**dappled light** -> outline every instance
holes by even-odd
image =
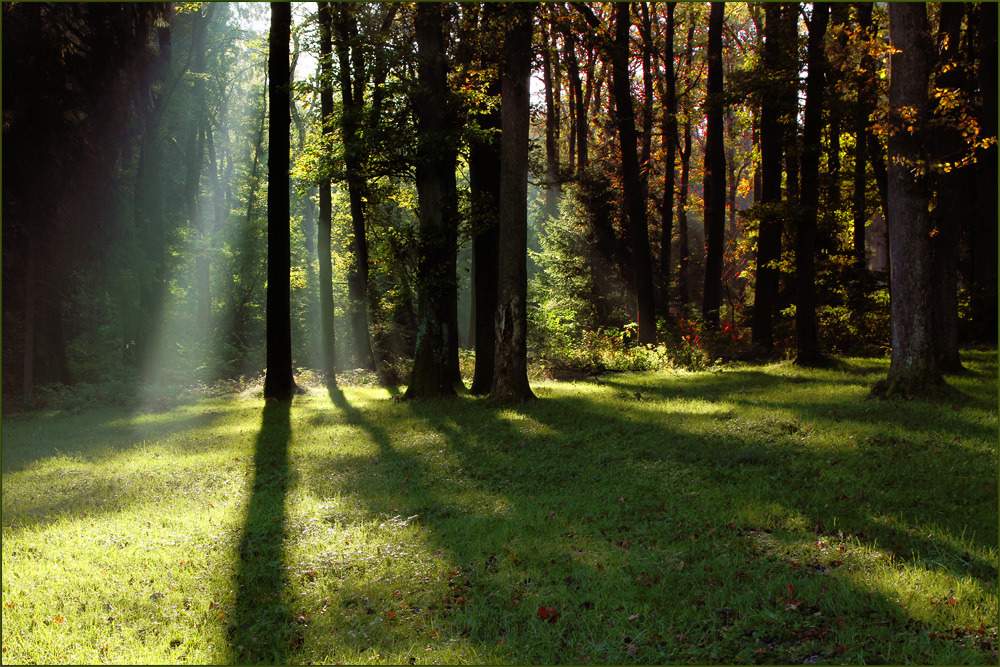
[[[997,126],[997,3],[3,2],[2,354],[0,472],[3,664],[998,664],[998,588]]]
[[[55,635],[44,644],[77,660],[172,660],[256,662],[557,662],[566,651],[582,662],[734,661],[750,649],[786,662],[810,657],[850,661],[873,655],[921,662],[925,650],[965,664],[994,660],[997,558],[994,438],[997,414],[971,407],[995,399],[996,387],[970,376],[957,384],[970,401],[961,412],[912,403],[867,403],[856,373],[883,373],[884,363],[794,373],[781,364],[727,372],[620,375],[598,381],[536,385],[545,400],[515,410],[470,397],[423,403],[394,402],[379,388],[345,388],[298,397],[292,404],[249,398],[212,399],[180,429],[151,430],[156,421],[176,425],[174,414],[89,421],[87,414],[66,418],[92,435],[71,457],[46,455],[3,471],[4,561],[4,582],[5,646],[17,656],[28,636],[7,631],[22,613],[34,614],[50,633],[111,618],[111,635],[68,650]],[[5,449],[64,426],[52,423],[5,425]],[[132,421],[147,434],[130,445],[113,437]],[[119,583],[113,592],[80,578]],[[46,594],[35,593],[41,576],[53,582]],[[902,410],[924,417],[892,424]],[[981,354],[965,359],[972,369],[984,368]],[[754,407],[739,404],[746,393],[759,398]],[[135,632],[148,638],[142,645],[125,642]]]

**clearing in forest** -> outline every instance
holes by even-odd
[[[284,404],[243,396],[208,399],[155,414],[108,410],[20,418],[3,423],[2,645],[3,663],[601,663],[886,663],[997,664],[997,356],[991,352],[965,354],[968,373],[948,379],[955,392],[946,403],[864,400],[872,383],[886,374],[884,360],[844,359],[832,370],[804,370],[785,364],[693,372],[608,375],[582,382],[534,384],[539,400],[516,408],[462,395],[452,400],[398,402],[383,388],[348,387],[332,396],[318,390]]]

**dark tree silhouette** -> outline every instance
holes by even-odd
[[[534,398],[527,377],[527,269],[526,264],[529,103],[534,3],[513,3],[506,8],[505,21],[507,28],[503,44],[501,98],[502,131],[501,136],[501,168],[499,226],[499,279],[498,302],[495,321],[496,333],[495,370],[490,397],[501,400],[525,400]]]
[[[829,3],[814,3],[808,34],[807,60],[808,72],[803,130],[803,145],[801,165],[800,205],[798,211],[795,250],[796,316],[796,364],[808,366],[822,365],[827,361],[820,351],[816,315],[816,277],[815,260],[819,206],[819,170],[823,126],[822,117],[825,98],[825,64],[824,43],[830,10]]]
[[[266,296],[267,320],[266,351],[266,370],[264,386],[264,399],[290,400],[296,388],[292,369],[290,291],[290,223],[289,183],[290,127],[291,121],[289,100],[290,89],[289,45],[291,29],[291,4],[272,1],[268,64],[269,76],[269,105],[270,111],[268,165],[268,276]]]
[[[319,305],[323,370],[328,387],[336,386],[336,374],[334,308],[331,240],[332,232],[332,202],[331,179],[327,168],[319,182],[319,206],[317,242],[319,285]],[[332,16],[328,2],[318,2],[318,19],[320,31],[320,86],[322,134],[324,141],[329,141],[333,133],[333,109]]]
[[[630,86],[629,59],[630,5],[626,2],[616,2],[615,7],[615,37],[612,49],[612,87],[617,113],[617,129],[621,151],[620,163],[628,233],[631,248],[632,280],[638,318],[638,342],[643,345],[656,343],[655,307],[645,199],[640,177],[639,162],[636,145],[635,116]]]
[[[456,298],[456,252],[458,217],[455,173],[457,152],[450,139],[452,112],[448,87],[444,37],[444,21],[440,3],[419,3],[416,7],[414,22],[418,51],[418,85],[415,101],[417,118],[418,150],[416,170],[416,186],[419,200],[418,303],[420,322],[412,372],[404,397],[413,398],[453,394],[455,379],[450,361],[451,310]]]
[[[704,181],[704,216],[706,236],[706,258],[702,313],[706,327],[712,331],[719,326],[725,221],[726,174],[725,169],[724,123],[722,52],[722,37],[724,18],[724,2],[712,2],[711,6],[708,31],[708,68],[706,98],[707,120]]]

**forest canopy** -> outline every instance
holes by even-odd
[[[5,406],[64,403],[74,396],[130,402],[168,393],[252,382],[266,373],[288,375],[277,395],[313,378],[328,384],[365,374],[417,396],[448,394],[467,381],[473,393],[529,399],[528,375],[712,365],[725,360],[790,358],[803,365],[827,364],[832,355],[892,355],[885,391],[911,393],[960,368],[958,346],[997,342],[996,3],[292,3],[285,27],[276,3],[185,3],[3,3],[3,398]]]

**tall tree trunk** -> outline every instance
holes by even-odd
[[[908,395],[924,393],[942,381],[934,350],[933,333],[931,247],[932,218],[929,209],[931,187],[929,176],[919,165],[926,164],[925,136],[929,102],[928,87],[932,64],[932,50],[925,5],[921,3],[889,3],[890,41],[893,51],[890,62],[889,111],[892,128],[889,140],[888,184],[892,298],[891,303],[892,333],[892,352],[887,380],[876,386],[875,392],[890,395]]]
[[[813,366],[824,364],[827,360],[820,351],[816,318],[816,289],[815,260],[819,206],[819,170],[822,147],[822,115],[825,98],[825,60],[824,44],[830,9],[829,3],[814,3],[809,29],[807,53],[808,75],[804,115],[801,192],[795,248],[796,278],[796,365]]]
[[[641,59],[643,90],[643,101],[641,117],[642,125],[641,147],[639,158],[640,177],[644,204],[649,200],[649,177],[651,169],[650,161],[652,146],[653,94],[652,56],[653,52],[652,35],[652,21],[648,2],[638,2],[635,6],[639,8],[640,18],[639,28],[642,41],[642,52]]]
[[[266,296],[267,322],[266,351],[266,370],[264,386],[264,399],[291,400],[296,388],[292,370],[290,288],[290,206],[289,202],[290,114],[288,99],[290,91],[289,43],[291,30],[291,4],[272,2],[268,60],[270,117],[268,161],[268,276]]]
[[[684,145],[680,152],[681,162],[681,179],[678,197],[678,227],[679,237],[678,241],[679,251],[678,274],[678,299],[681,317],[687,317],[690,300],[690,280],[689,276],[690,252],[689,225],[687,215],[687,209],[689,193],[690,161],[692,150],[691,102],[689,91],[685,97]],[[693,14],[689,14],[689,21],[685,57],[685,70],[687,78],[692,76],[693,47],[695,23]]]
[[[559,103],[559,91],[556,85],[557,77],[556,73],[559,67],[558,50],[555,43],[555,33],[551,25],[554,17],[549,13],[549,24],[543,25],[541,30],[542,42],[541,53],[542,57],[545,109],[545,143],[546,165],[546,183],[544,205],[545,217],[553,219],[557,217],[561,188],[559,184],[560,172],[559,146],[560,110]],[[550,13],[552,6],[547,6]]]
[[[783,249],[791,241],[796,219],[800,193],[799,182],[800,141],[798,120],[800,109],[799,103],[800,81],[799,76],[800,66],[798,44],[798,24],[800,3],[789,3],[782,6],[780,22],[782,58],[782,80],[785,85],[781,85],[784,171],[785,177],[783,202],[784,206],[782,226],[785,233],[779,237],[777,252],[779,258],[783,256]],[[776,318],[784,307],[794,302],[794,274],[785,273],[783,282],[779,279],[779,284],[773,300],[774,310],[771,316]]]
[[[752,317],[752,343],[764,354],[773,352],[773,314],[778,291],[779,271],[776,264],[780,259],[782,217],[778,209],[781,199],[782,159],[781,85],[774,85],[763,91],[760,118],[760,152],[761,156],[760,179],[760,228],[757,247],[755,296]],[[765,40],[763,58],[764,70],[779,79],[782,66],[781,6],[776,3],[765,3]]]
[[[457,234],[457,192],[455,182],[456,152],[448,137],[450,104],[447,79],[442,8],[440,3],[421,3],[416,6],[414,23],[418,50],[418,74],[417,113],[418,151],[416,171],[416,185],[419,203],[418,302],[420,323],[411,377],[404,396],[408,399],[454,394],[454,378],[450,364],[451,306],[457,297],[455,266]]]
[[[494,324],[497,304],[498,274],[498,209],[500,198],[501,162],[500,148],[501,112],[499,106],[495,106],[487,113],[480,116],[480,127],[486,132],[471,143],[469,157],[469,180],[475,232],[473,239],[473,281],[475,368],[470,392],[476,395],[487,395],[492,387],[495,364],[496,339]],[[498,4],[484,5],[480,32],[493,35],[500,29]],[[495,98],[501,94],[500,72],[498,70],[488,83],[486,92],[489,97]]]
[[[363,169],[364,160],[358,134],[363,104],[362,95],[363,91],[364,65],[358,46],[352,43],[357,32],[354,6],[349,3],[335,3],[334,36],[339,65],[339,82],[343,109],[341,126],[352,226],[352,232],[348,246],[349,262],[347,277],[349,300],[349,317],[354,357],[357,363],[368,369],[375,369],[376,365],[371,340],[368,300],[369,256],[365,219],[364,200],[367,185]]]
[[[621,172],[632,257],[633,275],[632,287],[635,295],[638,318],[638,341],[640,345],[656,344],[655,308],[646,209],[642,188],[636,144],[635,117],[631,94],[628,62],[630,21],[629,2],[616,2],[615,37],[612,54],[613,80],[613,94],[617,112],[617,126],[621,151]]]
[[[852,246],[855,270],[861,277],[867,270],[867,256],[865,230],[867,222],[867,179],[869,118],[875,102],[874,87],[876,73],[874,59],[866,50],[862,56],[856,77],[857,102],[854,111],[854,128],[855,140],[853,198],[852,203]],[[871,39],[872,3],[865,2],[856,4],[858,26],[866,43]],[[854,302],[860,303],[862,281],[855,282]]]
[[[708,32],[708,70],[706,96],[707,120],[704,179],[704,216],[706,235],[706,249],[705,272],[702,313],[706,328],[710,330],[718,330],[722,280],[725,221],[725,150],[724,146],[723,101],[722,36],[724,17],[724,2],[712,2],[711,7]]]
[[[576,51],[577,38],[575,34],[570,28],[564,34],[568,72],[573,98],[575,102],[571,134],[575,137],[576,157],[576,169],[577,175],[587,168],[589,162],[588,139],[588,104],[581,80],[579,62]]]
[[[790,202],[797,202],[799,198],[799,138],[798,131],[799,97],[798,20],[800,3],[789,3],[783,6],[781,23],[783,56],[788,84],[784,89],[783,116],[785,132],[784,144],[785,152],[785,199]]]
[[[955,222],[968,219],[973,211],[974,193],[974,168],[970,166],[959,166],[949,171],[934,173],[935,201],[932,214],[931,257],[934,341],[938,367],[942,372],[957,372],[963,369],[959,354],[958,313],[958,255],[961,226]],[[941,3],[937,38],[939,57],[939,65],[935,84],[936,88],[957,90],[963,99],[971,100],[973,95],[964,72],[961,49],[961,28],[966,12],[964,3]],[[954,126],[937,127],[931,135],[931,147],[935,162],[953,161],[965,151],[962,130]]]
[[[324,175],[319,184],[319,206],[317,243],[319,283],[319,305],[321,336],[321,361],[326,383],[329,389],[336,386],[336,357],[332,260],[332,185],[328,170],[324,170]],[[325,147],[333,138],[333,89],[332,17],[329,2],[317,2],[320,33],[320,93],[322,136]]]
[[[568,30],[563,35],[565,52],[564,57],[567,69],[567,76],[569,77],[567,97],[568,101],[568,116],[567,120],[569,132],[567,143],[568,160],[567,171],[570,178],[574,177],[577,167],[576,157],[577,153],[577,133],[576,128],[578,112],[577,107],[579,100],[581,87],[579,79],[579,67],[576,57],[575,48],[576,38],[566,36],[572,32]]]
[[[499,223],[499,255],[498,300],[495,323],[496,333],[495,372],[490,395],[494,399],[522,401],[535,398],[527,379],[527,275],[526,266],[527,232],[527,189],[531,55],[534,3],[512,3],[506,10],[506,32],[503,42],[501,98],[502,131],[501,136],[501,169]]]
[[[973,231],[971,310],[976,339],[997,345],[998,327],[997,310],[998,260],[998,204],[997,199],[998,165],[997,127],[998,109],[997,103],[998,59],[997,40],[998,4],[989,2],[978,3],[979,18],[977,22],[976,45],[982,101],[982,107],[978,116],[982,139],[992,138],[995,142],[984,150],[976,164],[977,197]]]
[[[668,2],[666,6],[666,21],[664,29],[664,75],[660,80],[664,82],[665,90],[661,90],[661,102],[663,109],[661,132],[662,149],[666,156],[664,168],[663,198],[661,204],[661,230],[660,279],[663,287],[664,301],[663,315],[669,317],[671,274],[671,248],[673,232],[673,206],[675,195],[675,169],[677,146],[677,112],[676,79],[674,63],[674,24],[675,2]]]
[[[201,176],[204,165],[207,135],[209,131],[209,117],[207,105],[206,76],[207,32],[217,5],[209,4],[204,15],[200,14],[193,27],[192,46],[192,56],[190,70],[195,76],[192,86],[192,94],[196,108],[185,152],[186,161],[184,195],[188,224],[198,240],[194,260],[194,285],[197,298],[197,320],[208,328],[210,320],[211,289],[210,249],[211,245],[210,232],[207,222],[202,216],[200,197],[201,193]]]
[[[827,89],[833,93],[828,97],[829,117],[829,143],[827,151],[826,209],[832,212],[839,211],[841,207],[842,164],[841,155],[842,135],[844,131],[844,109],[840,91],[846,83],[841,75],[841,70],[830,66],[830,54],[827,54],[825,61]],[[830,9],[828,32],[834,33],[837,52],[844,53],[848,47],[848,35],[847,30],[850,5],[846,3],[832,3]],[[821,236],[820,249],[839,250],[839,243],[835,240],[838,232],[832,229],[830,224],[825,224]]]

